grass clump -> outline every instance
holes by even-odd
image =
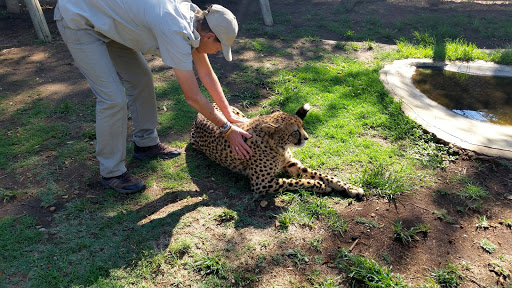
[[[434,209],[433,214],[435,214],[437,218],[444,222],[452,224],[455,223],[454,219],[449,215],[446,209],[442,209],[438,210],[435,210]]]
[[[303,252],[299,249],[293,249],[285,252],[285,253],[292,261],[297,268],[300,268],[309,263],[310,260],[308,255]]]
[[[472,201],[479,201],[488,196],[488,191],[476,184],[475,184],[469,180],[464,189],[458,194],[463,198]]]
[[[214,275],[218,277],[223,278],[227,277],[228,273],[228,267],[226,263],[222,261],[220,254],[216,254],[211,256],[207,255],[201,256],[196,259],[193,263],[194,270],[199,272],[203,275]]]
[[[476,224],[476,227],[479,228],[484,229],[488,229],[490,226],[489,222],[487,220],[485,215],[481,216],[480,216]]]
[[[490,241],[484,238],[480,242],[480,247],[485,251],[490,254],[492,254],[497,248],[497,246]]]
[[[186,239],[181,239],[179,240],[174,242],[170,244],[166,252],[167,258],[174,262],[179,260],[177,259],[180,259],[185,255],[191,251],[192,247],[192,243],[190,240]]]
[[[366,225],[370,227],[379,228],[383,226],[376,221],[365,219],[366,218],[357,217],[355,220],[356,223]]]
[[[286,193],[280,196],[283,201],[288,204],[288,210],[279,215],[277,219],[280,230],[287,230],[291,224],[295,224],[311,226],[317,221],[324,221],[328,227],[335,232],[344,233],[348,228],[348,223],[336,210],[330,207],[332,201],[324,197],[319,197],[310,193],[311,192],[301,191],[300,194]]]
[[[351,254],[348,250],[342,248],[338,253],[335,264],[342,272],[346,274],[346,281],[349,283],[350,287],[375,287],[384,288],[391,287],[402,288],[411,287],[407,284],[406,284],[400,275],[392,273],[391,269],[381,266],[373,259]]]
[[[0,188],[0,202],[7,202],[13,199],[20,193],[21,193],[20,191],[3,189],[4,188]]]
[[[512,223],[511,219],[507,218],[508,219],[504,219],[502,222],[502,224],[506,227],[510,229],[512,229]]]
[[[322,252],[322,248],[321,245],[323,241],[323,238],[319,237],[318,237],[309,241],[309,243],[313,249],[314,248],[317,252]]]
[[[421,233],[425,235],[429,233],[430,232],[430,228],[428,224],[420,224],[416,225],[408,230],[407,230],[403,227],[403,223],[399,220],[398,220],[392,224],[392,228],[394,232],[394,235],[395,239],[399,240],[404,244],[408,244],[414,240],[419,240],[418,234]]]
[[[406,180],[404,176],[399,172],[394,172],[387,167],[382,163],[378,162],[376,165],[370,166],[366,166],[362,172],[359,177],[358,182],[362,187],[373,191],[377,194],[389,200],[394,200],[398,195],[402,193],[407,189]]]
[[[443,268],[439,269],[435,268],[431,270],[429,278],[435,281],[435,283],[439,285],[439,287],[446,288],[455,288],[460,286],[463,282],[464,276],[460,270],[460,266],[452,264],[448,264]]]
[[[220,214],[215,217],[215,218],[219,223],[223,223],[230,222],[234,221],[238,219],[238,216],[237,212],[229,209],[224,209]]]
[[[313,285],[309,287],[318,288],[334,288],[341,287],[342,283],[341,282],[341,277],[330,278],[332,277],[326,277],[319,272],[318,270],[314,270],[312,273],[308,273],[307,278],[311,285]]]

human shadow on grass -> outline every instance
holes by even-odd
[[[49,229],[47,234],[42,235],[42,239],[25,248],[30,255],[37,254],[32,260],[28,255],[25,260],[29,260],[34,264],[29,267],[19,267],[27,277],[31,285],[38,287],[66,287],[97,284],[101,286],[106,283],[113,284],[120,280],[111,274],[118,269],[137,269],[137,263],[151,261],[152,257],[168,248],[174,237],[175,230],[184,216],[202,207],[223,207],[237,212],[239,218],[233,226],[237,229],[248,227],[265,228],[273,223],[266,214],[269,210],[272,215],[280,214],[279,209],[275,208],[263,210],[254,199],[247,188],[247,180],[241,179],[210,161],[204,156],[188,148],[186,150],[187,163],[198,189],[168,192],[136,209],[130,209],[140,201],[144,201],[144,194],[123,197],[111,190],[93,197],[78,199],[71,202],[56,216],[54,228]],[[20,258],[8,260],[15,266],[20,265],[26,261]]]

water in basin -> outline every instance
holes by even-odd
[[[497,124],[506,125],[512,125],[512,77],[500,77],[471,75],[463,73],[459,73],[445,70],[441,68],[436,69],[428,68],[417,68],[413,77],[413,82],[417,89],[429,98],[441,105],[465,117],[481,121],[486,121]]]

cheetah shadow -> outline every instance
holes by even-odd
[[[223,207],[235,211],[238,217],[234,224],[235,228],[240,229],[251,227],[264,229],[274,225],[281,214],[285,213],[287,209],[278,199],[282,192],[299,193],[298,191],[290,191],[270,193],[263,195],[256,195],[251,192],[250,182],[248,177],[230,170],[211,160],[202,152],[196,149],[189,143],[185,148],[185,160],[188,171],[194,184],[199,189],[195,193],[204,195],[208,200],[208,205],[216,207]],[[336,192],[325,194],[315,194],[321,198],[325,196],[347,199],[346,195]],[[286,175],[277,175],[280,177]]]
[[[193,182],[200,194],[206,197],[208,203],[204,206],[224,207],[237,213],[238,217],[234,224],[235,229],[241,229],[249,227],[259,228],[263,229],[275,224],[275,217],[284,212],[283,208],[276,206],[276,193],[259,196],[255,195],[251,192],[249,179],[245,176],[232,171],[211,160],[202,152],[196,149],[189,143],[185,148],[185,158],[186,166]],[[262,207],[261,202],[264,201],[268,204]]]

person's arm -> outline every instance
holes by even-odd
[[[194,108],[215,125],[219,127],[223,125],[225,121],[215,110],[211,104],[200,91],[194,72],[191,70],[181,70],[174,67],[174,71],[177,79],[184,94],[186,102]],[[251,135],[233,124],[231,132],[227,136],[234,153],[238,155],[243,159],[247,159],[252,154],[252,150],[247,146],[242,137],[244,137],[248,139],[252,137]]]
[[[193,60],[199,77],[203,85],[207,90],[210,94],[212,98],[224,115],[229,122],[236,123],[240,123],[247,122],[247,120],[239,117],[232,113],[228,102],[225,97],[224,93],[216,75],[213,70],[209,61],[207,54],[197,52],[197,50],[193,50],[192,53]]]

